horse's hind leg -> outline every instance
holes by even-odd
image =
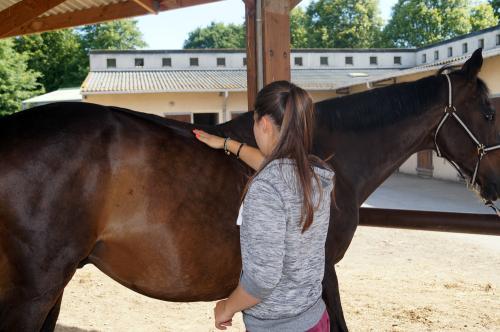
[[[0,308],[0,332],[12,332],[23,331],[27,332],[52,331],[56,322],[64,288],[75,272],[80,259],[75,258],[76,253],[68,247],[57,250],[47,250],[33,242],[30,247],[22,245],[16,245],[20,241],[14,241],[12,237],[7,239],[8,244],[7,249],[9,266],[5,269],[9,272],[9,286],[2,296],[2,308]]]
[[[25,290],[20,290],[18,296],[9,299],[5,302],[6,308],[2,314],[3,316],[0,321],[0,331],[5,332],[23,331],[30,332],[37,332],[41,330],[49,313],[56,303],[58,297],[51,292],[45,294],[35,295],[29,290],[27,290],[27,294],[23,294]]]
[[[55,328],[56,324],[59,314],[63,295],[62,292],[59,298],[54,305],[47,316],[41,330],[41,332],[53,332]]]

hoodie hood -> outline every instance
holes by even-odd
[[[290,189],[295,192],[301,191],[300,183],[298,178],[296,175],[296,164],[295,160],[288,158],[279,158],[271,161],[266,167],[278,167],[280,170],[279,174]],[[325,191],[329,194],[333,189],[333,180],[335,174],[333,170],[317,166],[313,166],[313,170],[318,177],[320,181],[321,190]],[[316,195],[318,192],[317,182],[313,180],[313,191]]]

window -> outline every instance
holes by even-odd
[[[320,65],[328,65],[328,58],[329,57],[324,56],[320,57]]]
[[[434,52],[434,60],[439,60],[439,51],[437,50],[435,51]]]
[[[426,54],[422,54],[422,63],[426,63],[427,61],[427,59]]]
[[[468,52],[468,45],[467,43],[463,43],[462,46],[462,53],[464,54]]]
[[[394,59],[394,64],[401,65],[402,61],[401,63],[401,56],[395,56]]]
[[[142,58],[135,58],[135,67],[144,67],[144,59]]]
[[[226,59],[222,57],[221,58],[217,58],[217,66],[226,66]]]
[[[478,48],[484,48],[484,39],[479,39],[478,42]]]
[[[370,56],[370,65],[377,65],[377,57],[375,56]]]
[[[302,57],[295,57],[294,60],[294,64],[297,66],[301,66],[303,65],[303,61]]]
[[[107,64],[107,68],[116,68],[116,59],[114,58],[109,58],[106,60]]]
[[[190,58],[190,66],[198,66],[199,64],[198,58]]]
[[[353,57],[351,56],[346,56],[345,59],[345,64],[348,65],[353,65]]]
[[[496,45],[500,45],[500,34],[497,34],[496,37]]]
[[[452,57],[453,55],[453,48],[452,47],[448,47],[448,57]]]
[[[247,66],[247,59],[245,56],[243,59],[243,66]]]
[[[163,58],[162,61],[162,66],[165,67],[171,67],[172,65],[172,63],[171,58]]]

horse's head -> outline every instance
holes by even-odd
[[[477,49],[461,68],[448,74],[449,80],[445,77],[447,93],[449,97],[451,85],[451,99],[445,109],[445,114],[438,126],[435,137],[437,151],[450,161],[456,164],[462,173],[469,178],[469,182],[473,185],[477,185],[480,194],[486,201],[494,201],[500,197],[500,120],[490,102],[488,89],[486,85],[478,76],[483,61],[481,49]]]

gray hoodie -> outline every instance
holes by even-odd
[[[317,204],[321,191],[322,197],[319,207],[314,213],[313,223],[308,230],[301,234],[300,220],[302,204],[302,194],[296,175],[294,160],[285,158],[271,161],[254,179],[251,183],[241,209],[241,220],[240,237],[242,256],[242,269],[240,277],[240,285],[251,295],[262,300],[259,304],[243,311],[243,318],[247,329],[251,332],[272,331],[303,332],[314,326],[320,319],[326,307],[321,295],[325,260],[325,242],[329,223],[331,194],[333,187],[333,171],[317,167],[313,168],[321,181],[320,189],[313,180],[313,203]]]

